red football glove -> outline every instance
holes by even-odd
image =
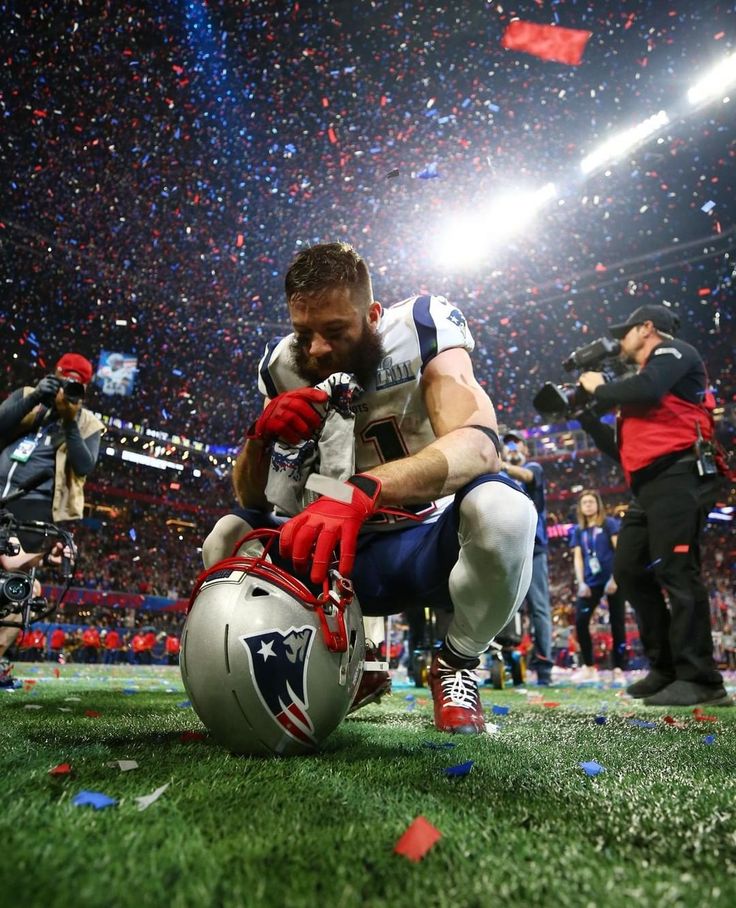
[[[366,474],[356,474],[344,484],[347,490],[352,490],[352,499],[349,504],[324,495],[308,506],[299,514],[283,525],[280,536],[280,555],[291,558],[297,571],[304,574],[311,558],[312,563],[310,578],[314,584],[323,583],[338,546],[340,551],[339,572],[347,578],[353,569],[359,532],[363,522],[375,513],[381,488],[380,480]]]
[[[325,417],[314,405],[326,403],[330,397],[327,393],[316,388],[309,387],[281,393],[271,401],[247,432],[247,438],[251,439],[255,438],[269,444],[278,439],[292,445],[310,438],[320,427]]]

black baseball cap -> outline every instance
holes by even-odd
[[[665,306],[654,304],[646,304],[634,310],[625,322],[609,326],[608,331],[611,336],[618,340],[622,339],[631,328],[650,320],[657,330],[674,336],[680,324],[678,316]]]

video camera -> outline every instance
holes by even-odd
[[[33,591],[36,578],[36,566],[32,567],[29,571],[0,569],[0,626],[17,627],[24,630],[32,623],[49,615],[59,607],[71,583],[75,567],[74,554],[76,550],[71,534],[66,530],[51,523],[36,521],[18,522],[11,512],[1,506],[16,495],[0,500],[0,555],[16,556],[22,548],[15,540],[19,533],[32,533],[53,543],[57,541],[62,543],[60,570],[65,587],[55,602],[50,603],[46,596],[34,596]],[[20,619],[10,617],[20,614]]]
[[[595,404],[592,396],[578,383],[557,384],[547,381],[533,398],[533,405],[540,414],[547,417],[577,418],[584,413],[588,412],[601,416],[609,407],[600,408]],[[562,364],[566,372],[595,370],[603,372],[609,380],[619,377],[627,372],[629,367],[618,358],[620,351],[620,342],[605,337],[601,337],[574,351]]]

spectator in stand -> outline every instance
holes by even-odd
[[[577,505],[577,525],[573,528],[570,541],[574,554],[574,565],[577,594],[575,605],[576,630],[584,665],[579,679],[588,681],[596,678],[595,662],[590,631],[590,620],[603,596],[607,598],[612,638],[614,681],[623,681],[623,672],[626,666],[625,602],[612,575],[614,557],[619,528],[619,521],[606,515],[602,499],[598,491],[586,488],[580,495]]]
[[[50,637],[50,650],[49,654],[52,661],[59,662],[63,662],[63,652],[66,641],[66,634],[63,628],[57,626],[52,630]]]
[[[167,633],[165,639],[165,651],[168,665],[179,665],[180,637],[172,633]]]
[[[551,683],[552,657],[552,614],[549,587],[548,554],[548,542],[546,524],[545,489],[543,469],[539,463],[528,460],[529,452],[525,441],[518,433],[508,432],[503,437],[504,448],[502,470],[522,488],[526,491],[534,504],[537,514],[537,524],[534,547],[531,584],[525,600],[530,612],[534,643],[534,650],[530,664],[531,668],[537,672],[537,684],[547,686]]]
[[[82,657],[82,661],[88,664],[95,664],[99,662],[99,653],[101,642],[99,630],[96,626],[92,625],[84,629],[82,633],[82,646],[83,650]]]
[[[115,627],[108,629],[104,639],[104,650],[103,663],[106,665],[116,664],[119,660],[122,641],[119,631]]]

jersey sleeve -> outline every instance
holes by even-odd
[[[606,517],[605,522],[608,528],[608,530],[611,536],[617,536],[620,531],[620,522],[617,518],[611,517]]]
[[[258,388],[261,394],[270,399],[272,399],[280,393],[277,386],[277,380],[276,363],[278,358],[277,350],[282,345],[285,338],[281,337],[270,340],[267,345],[266,349],[258,365]]]
[[[469,354],[474,348],[474,343],[464,316],[459,309],[440,296],[423,295],[417,297],[413,304],[413,318],[419,342],[423,369],[436,355],[444,350],[454,348],[464,348]]]
[[[569,547],[573,549],[580,546],[579,531],[579,526],[573,526],[570,531],[568,538]]]

